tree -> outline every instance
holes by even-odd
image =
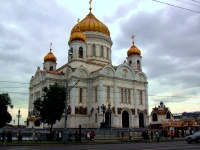
[[[13,108],[13,106],[9,95],[7,94],[9,93],[4,93],[0,94],[0,128],[1,128],[7,125],[8,122],[9,124],[12,120],[12,117],[8,111],[8,107]]]
[[[44,87],[43,89],[43,93],[42,97],[37,99],[33,104],[34,104],[34,108],[40,113],[41,121],[44,123],[48,123],[46,124],[50,125],[50,133],[52,133],[52,129],[57,120],[60,121],[65,108],[65,103],[66,89],[64,86],[60,85],[57,83],[54,84],[49,86],[49,89],[48,87]]]

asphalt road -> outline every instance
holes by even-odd
[[[188,149],[195,150],[200,150],[200,143],[195,143],[189,144],[184,141],[174,141],[172,142],[151,143],[137,143],[119,144],[107,144],[89,145],[75,145],[57,146],[4,146],[6,147],[1,146],[0,149],[3,150],[190,150]]]

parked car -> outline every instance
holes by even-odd
[[[199,142],[200,140],[200,131],[193,134],[194,135],[187,136],[185,140],[189,143],[194,142]]]

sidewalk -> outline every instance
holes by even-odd
[[[6,142],[5,145],[8,146],[42,146],[49,145],[56,146],[69,144],[78,145],[84,145],[101,144],[116,144],[136,143],[143,143],[156,142],[156,140],[151,141],[149,140],[141,140],[143,139],[139,137],[131,139],[130,139],[127,137],[123,138],[123,139],[119,137],[115,137],[117,138],[97,138],[92,141],[86,142],[82,139],[81,143],[77,142],[67,142],[69,143],[57,142],[47,141],[37,142],[23,141],[20,143],[16,142],[18,141],[13,141],[12,143]],[[185,137],[176,137],[173,141],[173,142],[180,141],[185,141]],[[172,141],[169,137],[168,140],[166,139],[161,140],[160,142],[172,142]],[[4,143],[2,142],[0,142],[0,146],[4,146]]]

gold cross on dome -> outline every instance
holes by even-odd
[[[50,44],[50,52],[52,49],[52,41]]]
[[[131,39],[132,37],[132,42],[134,42],[134,40],[135,36],[133,34],[132,36]]]
[[[91,6],[92,0],[90,0],[90,3],[89,1],[90,4],[90,8]]]

